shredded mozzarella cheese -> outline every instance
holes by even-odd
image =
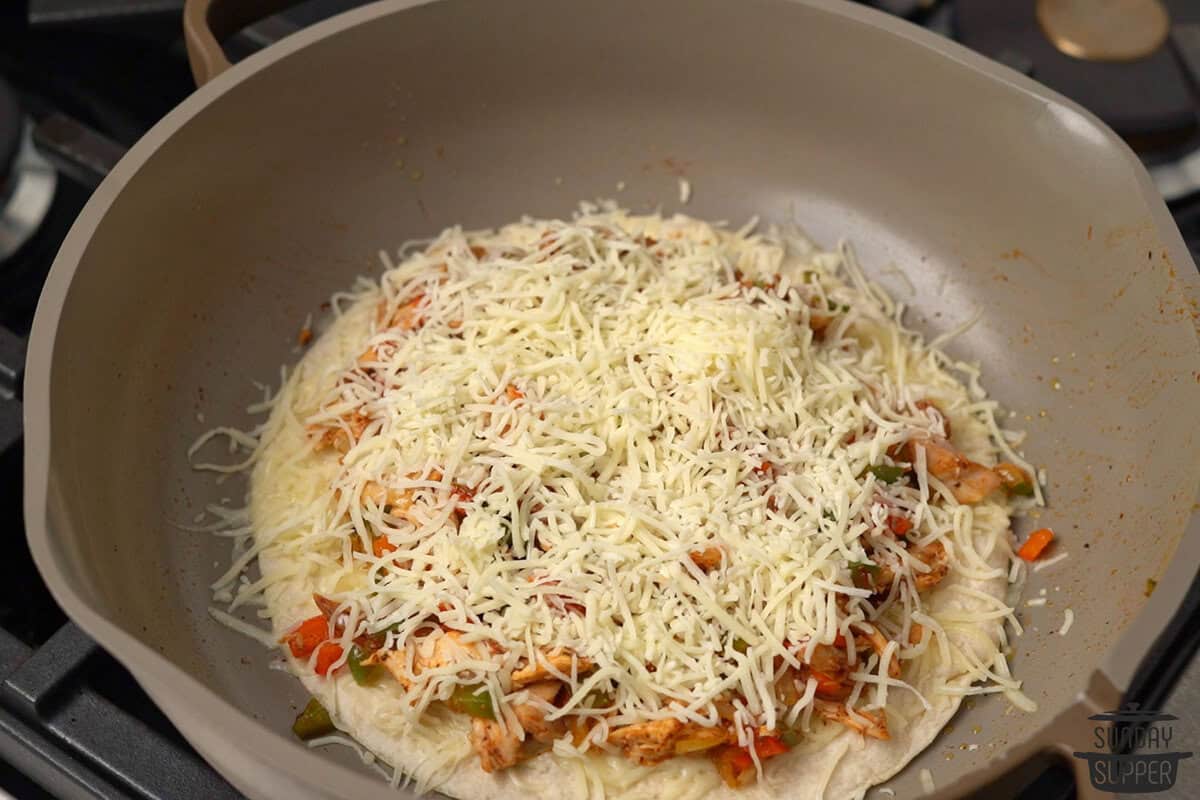
[[[1035,573],[1051,567],[1064,560],[1068,559],[1070,554],[1067,552],[1063,552],[1048,559],[1036,561],[1032,568]]]
[[[921,554],[942,547],[950,569],[983,581],[1008,572],[987,565],[994,552],[1010,557],[1006,505],[961,506],[928,470],[918,447],[912,483],[882,478],[895,448],[915,437],[943,437],[943,419],[916,406],[934,398],[949,417],[978,429],[969,455],[993,463],[999,453],[1016,460],[970,367],[954,363],[899,324],[902,310],[863,275],[847,246],[825,253],[790,231],[727,230],[686,218],[633,217],[611,208],[588,210],[571,222],[529,220],[491,232],[446,231],[421,252],[405,247],[397,263],[384,253],[383,279],[333,299],[338,316],[364,303],[379,307],[358,358],[325,376],[325,390],[278,409],[344,448],[312,455],[333,470],[331,483],[308,482],[291,519],[250,539],[243,516],[223,517],[235,541],[231,567],[213,585],[217,597],[234,608],[262,597],[271,580],[249,581],[243,573],[260,553],[323,574],[331,597],[354,611],[341,638],[387,630],[389,644],[417,646],[433,619],[488,654],[413,673],[408,713],[413,721],[452,684],[484,682],[497,690],[519,664],[536,662],[539,653],[568,651],[595,669],[550,669],[572,692],[555,717],[577,712],[592,692],[606,693],[614,710],[601,729],[655,719],[714,720],[716,701],[736,690],[739,736],[759,725],[809,723],[816,682],[790,707],[776,696],[777,658],[797,667],[816,647],[873,627],[890,639],[885,651],[854,670],[851,704],[870,686],[874,706],[887,706],[890,687],[917,690],[887,673],[889,664],[936,656],[991,686],[957,687],[951,693],[1021,692],[1004,666],[960,652],[947,631],[1013,618],[1010,606],[983,592],[957,586],[967,605],[935,617],[928,615],[915,581],[934,567]],[[250,456],[234,466],[196,465],[219,472],[243,470],[259,457],[259,434],[219,427],[195,442],[189,457],[220,434]],[[881,603],[862,582],[865,562],[883,564],[894,578]],[[907,547],[888,528],[897,516],[911,522]],[[214,609],[216,619],[242,630],[246,623]],[[914,622],[926,628],[918,643],[906,638]],[[697,554],[719,552],[718,564],[703,566]],[[691,185],[680,179],[680,201],[688,202]],[[971,379],[968,392],[949,367]]]
[[[927,795],[933,794],[935,792],[936,788],[930,769],[924,768],[919,771],[919,776],[923,791]]]

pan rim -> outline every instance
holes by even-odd
[[[233,741],[254,738],[258,760],[280,772],[286,772],[327,793],[339,789],[368,797],[393,797],[387,785],[341,765],[300,757],[307,749],[238,710],[229,701],[180,669],[174,663],[91,608],[61,570],[52,543],[52,529],[65,521],[51,519],[50,496],[54,481],[49,457],[51,437],[50,387],[55,340],[65,301],[79,265],[97,229],[124,188],[167,140],[232,88],[274,64],[323,39],[374,20],[437,0],[386,0],[339,15],[305,29],[239,63],[183,101],[140,139],[96,190],[72,226],[53,263],[38,304],[29,342],[25,388],[25,508],[28,541],[36,564],[56,600],[81,628],[107,647],[151,692],[162,709],[186,734],[193,729],[181,710],[202,703],[229,728],[224,735]],[[1035,98],[1049,108],[1071,115],[1122,159],[1144,209],[1174,262],[1180,265],[1178,280],[1183,292],[1192,297],[1200,296],[1200,277],[1164,202],[1131,149],[1094,115],[1066,98],[1020,74],[926,30],[871,8],[830,0],[778,0],[804,6],[901,39],[948,61],[947,68],[963,68],[1010,91]],[[1189,582],[1169,577],[1189,577],[1183,563],[1176,563],[1168,570],[1159,591],[1099,665],[1120,674],[1133,671],[1127,663],[1114,666],[1110,657],[1117,650],[1143,654],[1167,623],[1147,618],[1152,610],[1177,607]],[[980,770],[945,789],[965,792],[992,776],[988,770]],[[1182,531],[1176,548],[1194,550],[1200,547],[1200,527]],[[1013,756],[1031,746],[1032,739],[1011,749]]]

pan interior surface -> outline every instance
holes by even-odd
[[[245,487],[239,476],[219,484],[190,468],[185,451],[212,425],[253,426],[243,408],[263,398],[256,381],[278,386],[280,365],[297,361],[296,337],[307,315],[359,275],[378,275],[378,252],[451,226],[490,227],[528,215],[567,216],[581,199],[611,198],[637,212],[660,207],[707,219],[795,221],[823,245],[850,238],[866,270],[911,308],[908,322],[932,337],[980,314],[949,351],[982,363],[986,388],[1014,414],[1007,425],[1029,431],[1026,456],[1046,469],[1051,506],[1025,526],[1052,526],[1068,559],[1032,576],[1028,592],[1048,591],[1045,607],[1019,610],[1027,631],[1014,645],[1013,667],[1042,710],[1027,718],[996,697],[969,703],[961,719],[892,784],[901,796],[918,795],[920,767],[946,787],[1016,746],[1064,707],[1145,602],[1146,581],[1161,576],[1189,516],[1197,484],[1195,425],[1181,409],[1196,408],[1200,362],[1182,275],[1194,269],[1152,217],[1137,165],[1111,134],[1074,110],[1017,89],[913,41],[818,6],[769,0],[651,3],[449,0],[404,10],[384,8],[237,81],[179,128],[150,134],[161,140],[98,221],[63,302],[50,372],[51,553],[84,605],[283,737],[305,697],[296,680],[266,668],[272,654],[209,618],[209,585],[229,564],[227,543],[184,529],[207,503],[240,505]],[[195,711],[213,731],[234,708],[217,705]],[[309,758],[358,763],[354,754],[319,753]],[[210,444],[203,461],[239,459]],[[1069,636],[1057,635],[1068,607],[1076,614]],[[680,204],[680,178],[691,185],[691,202]]]

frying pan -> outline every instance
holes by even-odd
[[[67,613],[125,664],[193,745],[250,797],[395,797],[353,754],[307,751],[287,731],[304,696],[295,680],[267,669],[272,653],[210,620],[208,585],[228,563],[225,543],[177,528],[207,502],[238,501],[245,486],[192,473],[184,451],[212,424],[252,424],[242,411],[296,354],[295,337],[306,315],[359,274],[377,274],[376,252],[454,224],[491,227],[522,215],[566,216],[582,198],[613,197],[636,211],[657,207],[712,219],[796,220],[827,246],[848,236],[870,272],[912,308],[910,323],[932,336],[981,311],[981,319],[949,349],[985,364],[987,385],[1029,434],[1026,454],[1047,470],[1050,507],[1019,526],[1051,525],[1069,558],[1031,576],[1026,596],[1046,590],[1047,606],[1019,609],[1026,631],[1014,646],[1013,665],[1040,710],[1016,714],[997,698],[968,703],[938,741],[892,783],[900,797],[920,795],[919,769],[930,768],[941,797],[960,796],[1033,757],[1062,755],[1079,769],[1081,795],[1093,794],[1072,751],[1093,749],[1091,714],[1117,708],[1140,660],[1178,607],[1200,562],[1200,528],[1193,516],[1200,466],[1193,415],[1200,404],[1195,268],[1146,173],[1128,148],[1090,114],[1032,81],[917,28],[867,9],[830,0],[585,0],[565,5],[554,0],[389,0],[313,26],[229,69],[205,23],[231,28],[245,11],[274,4],[189,5],[189,44],[201,88],[145,135],[97,190],[65,242],[48,279],[33,328],[26,384],[26,511],[30,546],[47,583]],[[694,187],[690,204],[679,204],[679,173]],[[1068,636],[1058,635],[1067,607],[1077,615]]]

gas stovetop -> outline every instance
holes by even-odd
[[[40,288],[63,236],[95,187],[128,146],[193,90],[179,33],[181,0],[29,0],[0,5],[0,530],[6,531],[6,557],[0,560],[0,793],[22,798],[234,798],[240,796],[194,752],[122,667],[66,619],[37,575],[23,537],[20,386],[25,344]],[[1167,27],[1154,29],[1156,0],[1147,0],[1139,35],[1094,26],[1080,33],[1070,18],[1040,19],[1034,7],[1071,7],[1077,3],[1001,0],[874,0],[873,4],[963,42],[1080,101],[1116,129],[1142,157],[1167,201],[1194,257],[1200,257],[1200,5],[1192,0],[1162,0]],[[1197,638],[1167,642],[1149,659],[1131,693],[1147,707],[1192,708],[1200,703],[1200,665],[1189,666]],[[233,57],[242,56],[336,12],[362,3],[354,0],[311,0],[252,27],[226,46]],[[1030,770],[1022,798],[1067,798],[1074,792],[1063,766],[1043,763]],[[1066,54],[1124,47],[1145,50],[1143,57],[1128,63],[1088,61]],[[1200,603],[1200,592],[1193,590],[1190,604],[1178,613],[1172,628],[1182,631]],[[1195,722],[1180,733],[1185,743],[1200,743]]]

